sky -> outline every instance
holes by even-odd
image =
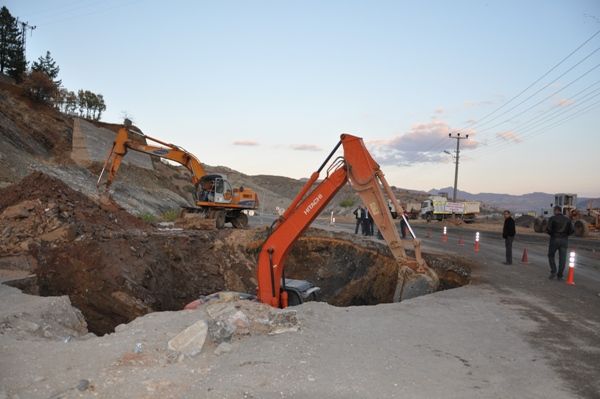
[[[147,134],[182,146],[208,165],[224,165],[250,175],[265,174],[304,178],[317,169],[344,132],[362,137],[392,186],[423,190],[453,186],[456,141],[447,136],[461,133],[460,148],[458,188],[473,193],[487,192],[521,194],[537,191],[578,193],[579,197],[600,195],[600,0],[457,1],[261,1],[55,0],[1,0],[15,17],[37,27],[27,35],[27,56],[30,61],[50,51],[59,66],[63,86],[71,90],[85,89],[103,94],[108,108],[102,120],[119,124],[126,115]]]

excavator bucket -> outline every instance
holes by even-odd
[[[421,254],[421,245],[404,214],[404,210],[397,200],[377,162],[373,159],[366,148],[362,139],[345,133],[341,138],[344,151],[344,157],[348,166],[348,180],[367,208],[381,234],[386,241],[393,255],[399,264],[398,281],[394,296],[394,301],[400,301],[407,290],[407,282],[418,284],[426,284],[435,289],[439,284],[439,280],[436,274],[428,267]],[[404,246],[384,195],[384,191],[392,202],[397,212],[404,220],[412,237],[412,246],[416,257],[412,258],[407,256]]]

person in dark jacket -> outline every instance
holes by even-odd
[[[366,214],[363,225],[363,235],[372,236],[373,236],[374,231],[373,226],[373,219],[371,214],[368,209],[365,209]]]
[[[561,213],[561,206],[554,206],[554,215],[548,221],[546,231],[550,236],[548,254],[549,264],[551,273],[549,277],[551,279],[557,278],[558,280],[562,280],[564,270],[566,263],[568,243],[568,236],[574,233],[574,229],[571,220]],[[555,256],[557,249],[559,253],[559,261],[558,272],[557,270],[555,260]]]
[[[508,210],[504,210],[504,223],[502,236],[505,241],[505,253],[506,261],[502,263],[508,265],[512,265],[512,246],[514,238],[516,234],[515,222],[511,215],[511,212]]]
[[[362,205],[353,211],[353,215],[354,214],[356,219],[355,234],[358,234],[359,227],[360,225],[361,231],[364,235],[364,220],[366,216],[366,212],[365,207],[364,209]]]

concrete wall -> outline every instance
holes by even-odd
[[[82,119],[74,118],[73,135],[71,158],[79,165],[87,166],[93,162],[104,162],[113,144],[116,133],[108,129],[98,127]],[[146,169],[153,170],[153,164],[149,155],[133,151],[129,151],[124,158],[123,163],[133,165]]]

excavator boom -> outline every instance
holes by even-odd
[[[416,271],[422,271],[426,266],[421,256],[419,240],[413,240],[416,259],[409,259],[406,255],[404,248],[383,194],[382,186],[399,213],[403,214],[402,210],[378,165],[370,155],[361,138],[347,134],[343,134],[340,141],[321,166],[310,178],[282,216],[273,226],[273,231],[262,246],[258,261],[258,300],[276,307],[286,307],[288,303],[288,294],[285,287],[284,262],[290,247],[333,198],[348,180],[371,214],[379,230],[388,244],[394,256],[398,261]],[[310,191],[322,170],[341,144],[343,148],[345,156],[334,161],[327,171],[327,175],[317,187]]]
[[[135,141],[130,138],[130,132],[125,126],[119,129],[112,148],[105,162],[103,170],[98,180],[98,186],[100,183],[105,170],[110,164],[106,185],[107,190],[114,180],[123,158],[129,149],[171,160],[184,166],[190,171],[192,183],[196,186],[200,180],[206,173],[200,162],[194,155],[175,145],[164,142],[150,136],[140,135],[143,139],[161,144],[161,146],[157,146],[145,144]]]

